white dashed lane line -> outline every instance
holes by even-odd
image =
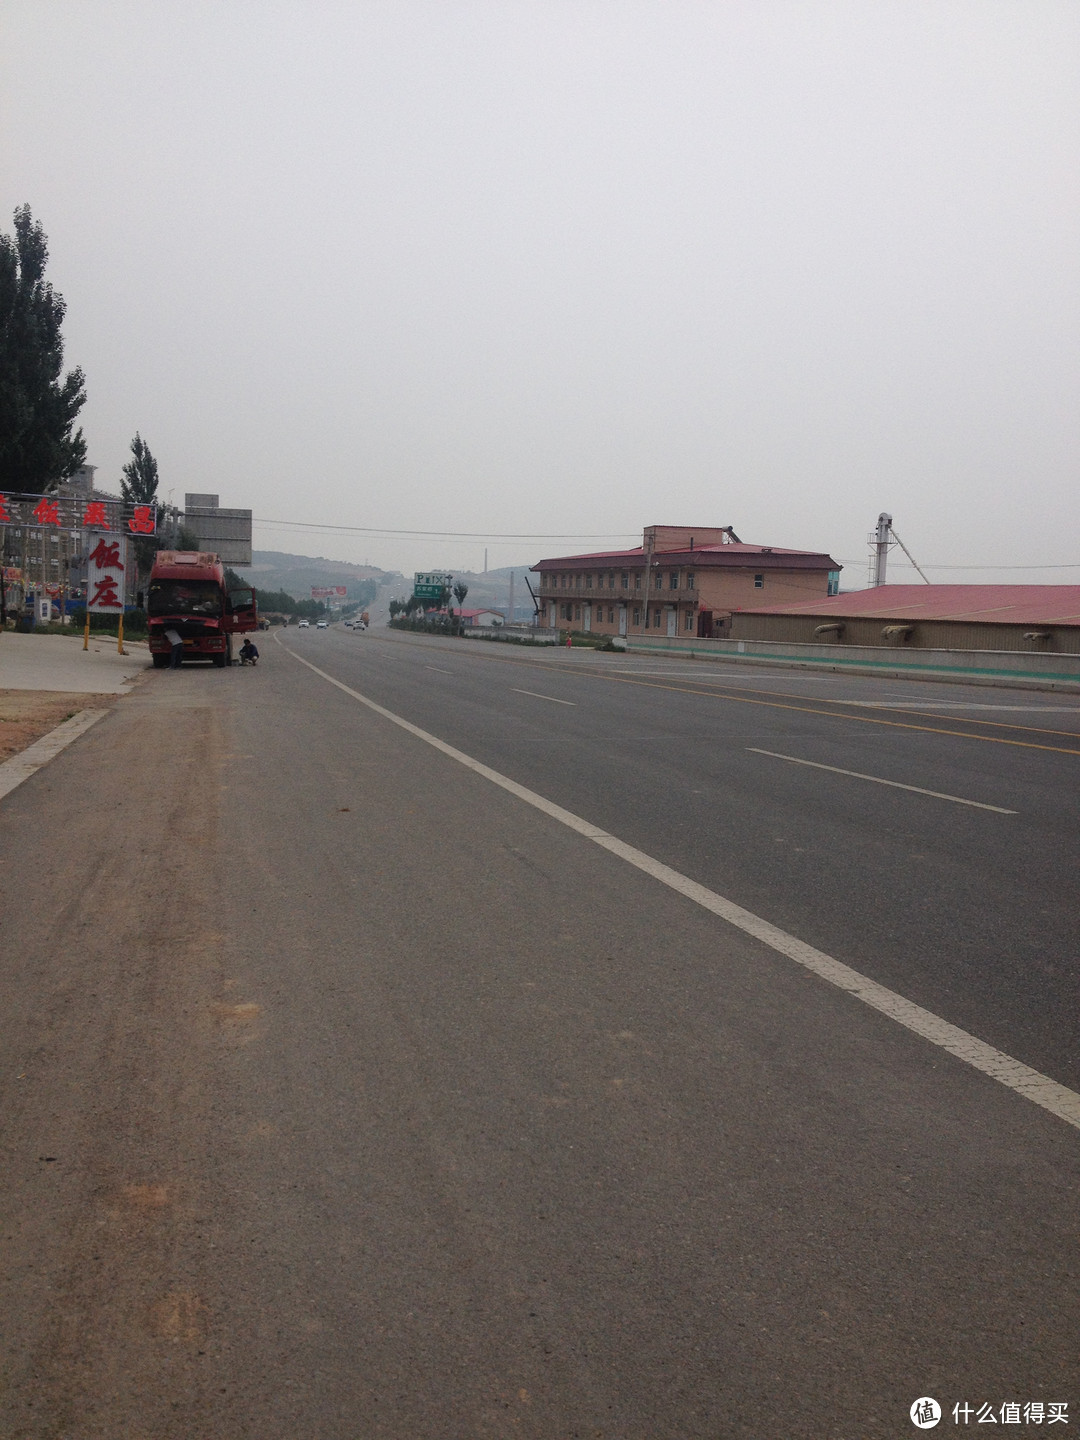
[[[521,689],[514,687],[510,687],[513,692],[528,696],[567,706],[576,706],[577,702],[572,702],[546,695]]]
[[[947,801],[1006,815],[1014,815],[1016,811],[931,790],[862,773],[752,747],[747,747],[747,752],[779,759],[792,763],[822,770],[841,775],[868,781]]]

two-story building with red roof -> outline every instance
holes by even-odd
[[[732,612],[757,606],[826,598],[838,592],[840,564],[824,553],[742,543],[730,527],[657,526],[645,528],[640,548],[544,559],[531,568],[539,575],[538,597],[542,621],[553,627],[612,635],[662,634],[706,637],[728,633]]]

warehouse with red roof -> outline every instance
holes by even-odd
[[[860,646],[1012,651],[1080,654],[1080,585],[990,585],[886,584],[868,590],[791,603],[746,606],[732,615],[730,633],[732,639]]]

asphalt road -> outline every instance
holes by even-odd
[[[455,642],[387,632],[359,636],[337,629],[290,634],[289,648],[452,744],[1058,1080],[1080,1091],[1080,980],[1077,885],[1080,850],[1080,696],[678,662],[586,651],[524,652],[478,641]]]
[[[1065,1085],[1077,1088],[1075,854],[1080,705],[1054,695],[710,667],[330,629],[268,638],[258,669],[155,671],[104,720],[0,804],[4,1043],[0,1433],[14,1437],[319,1437],[836,1437],[911,1435],[911,1402],[934,1395],[955,1433],[952,1405],[1063,1404],[1080,1417],[1077,1233],[1080,1130],[843,992],[364,704],[373,703]]]

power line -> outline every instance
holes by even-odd
[[[418,538],[456,538],[493,541],[553,540],[562,541],[619,540],[636,538],[637,532],[593,534],[525,534],[490,532],[456,532],[391,529],[387,527],[365,527],[315,522],[281,521],[253,517],[252,524],[278,528],[287,528],[355,533],[378,537],[388,536]]]
[[[251,523],[268,527],[362,534],[373,538],[466,539],[492,543],[530,541],[602,541],[636,539],[638,532],[609,532],[598,534],[564,534],[496,532],[464,532],[366,527],[328,523],[273,520],[254,516]],[[924,565],[924,569],[951,571],[968,570],[1025,570],[1080,569],[1080,561],[1056,564],[1021,564],[999,565],[990,564]],[[841,564],[852,567],[861,562],[846,561]],[[912,568],[900,561],[900,568]]]
[[[964,565],[936,565],[932,564],[924,565],[922,569],[945,570],[949,571],[958,570],[1040,570],[1069,568],[1080,569],[1080,562],[1059,564],[1005,565],[982,564]],[[906,565],[902,562],[895,562],[901,568],[916,568]],[[840,562],[846,566],[853,566],[858,562]]]

